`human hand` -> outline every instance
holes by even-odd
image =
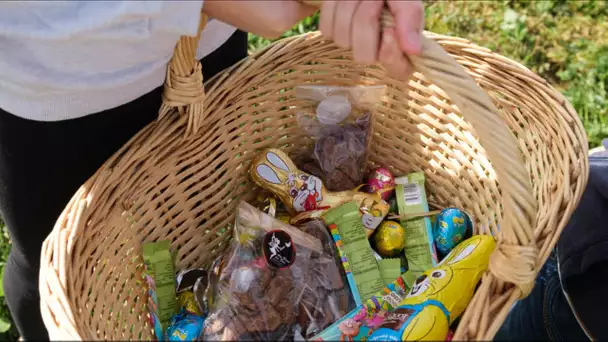
[[[384,7],[384,1],[374,0],[361,0],[323,1],[321,9],[320,30],[324,36],[334,41],[338,46],[352,50],[355,61],[368,64],[380,60],[390,73],[398,78],[407,79],[411,71],[411,66],[404,54],[421,55],[421,41],[424,24],[424,10],[421,0],[386,0],[388,6],[394,17],[395,28],[384,28],[381,34],[381,14]]]
[[[294,0],[272,0],[268,1],[252,0],[205,0],[203,4],[203,12],[210,16],[236,27],[244,31],[270,39],[277,38],[298,22],[308,16],[312,15],[317,9],[314,7],[305,5],[298,1]]]

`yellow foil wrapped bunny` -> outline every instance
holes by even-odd
[[[281,200],[294,216],[290,221],[292,225],[308,219],[319,218],[327,210],[353,200],[357,202],[362,212],[362,220],[364,225],[368,230],[367,235],[370,235],[388,213],[390,205],[382,199],[379,193],[370,194],[361,192],[356,189],[339,192],[329,192],[318,177],[306,173],[298,169],[290,158],[283,152],[277,149],[268,149],[260,154],[253,160],[250,170],[251,179],[258,185],[270,191]]]
[[[488,266],[490,256],[495,247],[495,240],[490,236],[476,235],[461,243],[438,265],[424,272],[415,282],[410,292],[397,308],[386,315],[383,323],[371,334],[369,341],[419,341],[423,340],[444,341],[447,336],[450,324],[462,314],[472,297],[477,285]]]

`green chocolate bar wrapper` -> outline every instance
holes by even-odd
[[[386,287],[387,286],[397,279],[401,274],[401,259],[383,259],[377,261],[381,276]]]
[[[405,245],[404,252],[408,262],[408,269],[404,277],[408,285],[411,287],[417,278],[426,270],[435,266],[438,262],[437,253],[435,248],[432,227],[429,217],[422,217],[413,219],[401,219],[401,224],[405,230]],[[429,211],[425,188],[425,178],[423,172],[417,172],[396,179],[396,197],[400,216],[405,217],[409,214],[426,213]]]
[[[355,298],[355,302],[358,304],[370,298],[384,288],[384,284],[373,251],[366,234],[366,229],[363,225],[360,215],[359,206],[355,201],[350,201],[336,208],[328,210],[323,216],[325,223],[332,229],[334,224],[339,233],[341,244],[337,247],[343,252],[348,265],[343,265],[345,270],[350,270],[360,298]]]
[[[178,313],[178,306],[176,294],[175,272],[174,265],[174,256],[169,249],[170,245],[170,241],[160,241],[158,242],[147,243],[143,245],[143,256],[145,267],[145,275],[149,288],[149,294],[148,307],[156,336],[158,340],[163,340],[164,336],[164,332],[168,326],[172,317]]]

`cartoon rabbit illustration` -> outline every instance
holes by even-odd
[[[258,158],[254,163],[251,178],[258,184],[274,193],[286,204],[292,208],[297,212],[311,211],[321,209],[319,205],[323,200],[325,190],[321,180],[315,176],[309,175],[299,170],[293,163],[283,152],[276,150],[268,150],[263,154],[262,158]]]
[[[390,313],[387,319],[370,337],[370,341],[386,340],[387,334],[400,340],[418,341],[423,340],[444,340],[448,333],[450,323],[460,316],[468,304],[473,295],[477,284],[488,266],[490,256],[495,246],[495,240],[490,236],[476,235],[460,244],[445,258],[437,266],[424,272],[421,276],[417,278],[409,293],[397,308]]]
[[[304,182],[303,186],[299,189],[292,186],[290,189],[290,194],[294,198],[293,205],[295,210],[299,212],[308,211],[312,211],[317,209],[317,204],[323,200],[322,189],[323,185],[320,179],[311,175],[300,175],[300,176]]]
[[[278,238],[277,239],[274,233],[273,234],[270,243],[269,249],[270,249],[271,254],[269,258],[271,259],[284,249],[287,248],[291,247],[291,242],[287,242],[284,246],[280,246],[281,242]]]

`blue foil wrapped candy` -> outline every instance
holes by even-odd
[[[202,332],[205,320],[203,317],[192,314],[182,309],[182,311],[173,317],[169,326],[166,331],[165,336],[165,341],[197,341]]]
[[[437,250],[441,256],[445,256],[457,245],[472,233],[472,222],[468,215],[462,210],[455,208],[446,208],[437,215],[434,227],[434,231],[435,243]]]

